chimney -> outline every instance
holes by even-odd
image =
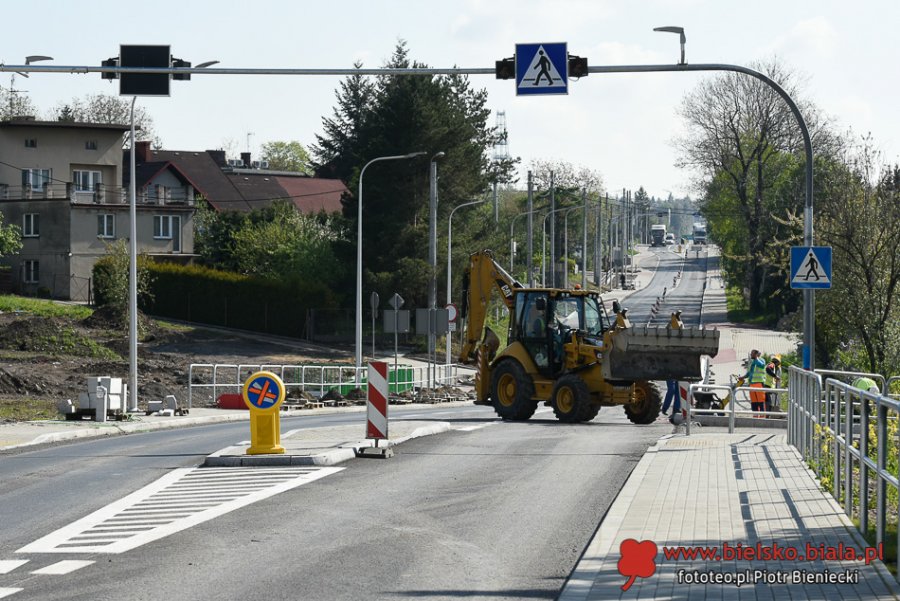
[[[224,150],[207,150],[208,155],[212,158],[217,165],[224,168],[227,164],[226,158],[226,154]]]
[[[242,152],[240,156],[241,156],[242,163],[243,161],[245,167],[249,168],[251,165],[251,153],[249,152]]]
[[[151,141],[136,141],[136,152],[135,159],[137,163],[145,163],[150,162],[150,149]]]

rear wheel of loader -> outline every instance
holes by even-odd
[[[634,402],[630,405],[625,405],[625,412],[630,421],[636,424],[649,424],[654,422],[659,415],[662,403],[662,394],[659,388],[655,384],[645,381],[640,382],[636,382],[634,386]]]
[[[534,393],[533,381],[522,366],[516,360],[504,360],[493,369],[492,384],[492,399],[495,412],[502,418],[508,420],[527,420],[533,415],[537,407],[537,402],[533,399]]]
[[[595,417],[599,410],[599,406],[592,405],[590,393],[586,384],[581,378],[575,375],[569,374],[559,378],[553,390],[552,403],[554,413],[559,421],[570,423],[576,423],[589,421]]]

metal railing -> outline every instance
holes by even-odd
[[[215,402],[220,393],[239,393],[244,382],[251,374],[260,371],[268,371],[277,374],[284,384],[287,397],[292,392],[303,392],[318,398],[335,389],[343,395],[356,388],[356,366],[329,365],[219,364],[190,364],[188,378],[188,409],[192,408],[195,394],[211,391],[211,396],[204,399]],[[394,394],[430,388],[428,367],[399,364],[395,370],[394,364],[388,363],[388,384],[390,393]],[[433,379],[438,385],[449,386],[457,382],[460,367],[456,364],[438,364],[433,366],[434,374]],[[361,388],[367,392],[367,367],[360,367]]]
[[[734,433],[736,425],[735,419],[739,415],[748,415],[755,418],[769,418],[784,419],[788,417],[788,412],[779,411],[738,409],[737,392],[775,393],[781,395],[789,391],[785,388],[757,388],[746,386],[737,386],[733,383],[729,385],[701,384],[690,384],[685,405],[686,412],[685,419],[685,434],[689,436],[691,432],[691,421],[693,414],[722,416],[722,412],[727,412],[729,420],[728,427],[730,433]],[[706,392],[723,391],[727,393],[728,405],[725,409],[702,409],[693,407],[696,391]]]
[[[822,374],[808,372],[792,366],[789,375],[789,419],[788,442],[796,448],[820,478],[827,481],[827,472],[831,471],[830,493],[842,503],[845,513],[858,519],[860,531],[865,534],[869,531],[870,495],[870,482],[873,477],[876,500],[875,513],[875,545],[880,546],[885,542],[888,516],[888,486],[893,487],[900,499],[900,480],[888,468],[888,448],[896,449],[898,440],[888,440],[892,433],[888,426],[900,418],[900,401],[887,395],[864,391],[833,378],[822,381]],[[831,375],[854,377],[860,375],[853,372],[827,372]],[[888,385],[899,378],[881,379],[881,383]],[[870,434],[872,425],[875,433],[874,450]],[[900,556],[896,565],[900,571]],[[861,374],[870,377],[875,374]]]
[[[12,201],[50,199],[68,200],[78,203],[111,204],[127,204],[129,200],[129,188],[99,184],[89,189],[79,189],[71,181],[61,183],[48,183],[41,186],[12,186],[4,185],[0,186],[0,200]],[[172,204],[189,206],[194,204],[194,191],[190,186],[170,187],[152,185],[139,190],[135,201],[139,204],[148,204],[165,205]]]

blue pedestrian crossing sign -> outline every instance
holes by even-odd
[[[791,247],[790,288],[795,289],[831,289],[832,273],[832,247],[809,247]]]
[[[536,44],[517,44],[515,57],[516,65],[516,81],[517,95],[568,94],[568,56],[566,43],[538,43]]]

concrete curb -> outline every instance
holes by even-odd
[[[211,424],[249,420],[249,415],[228,415],[178,419],[178,421],[164,422],[110,422],[105,426],[95,426],[83,427],[64,432],[53,432],[40,435],[28,442],[0,447],[0,452],[84,438],[96,438],[108,436],[114,436]]]
[[[204,462],[202,467],[226,467],[306,465],[321,466],[332,466],[357,457],[357,449],[374,447],[374,440],[362,440],[351,444],[309,455],[293,455],[288,452],[278,455],[245,455],[248,444],[234,445],[220,450],[208,456]],[[452,428],[449,422],[439,422],[416,428],[408,435],[394,439],[387,440],[387,447],[393,447],[412,439],[447,432]]]
[[[595,577],[609,553],[623,519],[636,495],[662,443],[675,435],[670,434],[660,438],[653,446],[649,447],[630,475],[605,515],[577,564],[556,601],[567,601],[587,599],[594,584]]]

